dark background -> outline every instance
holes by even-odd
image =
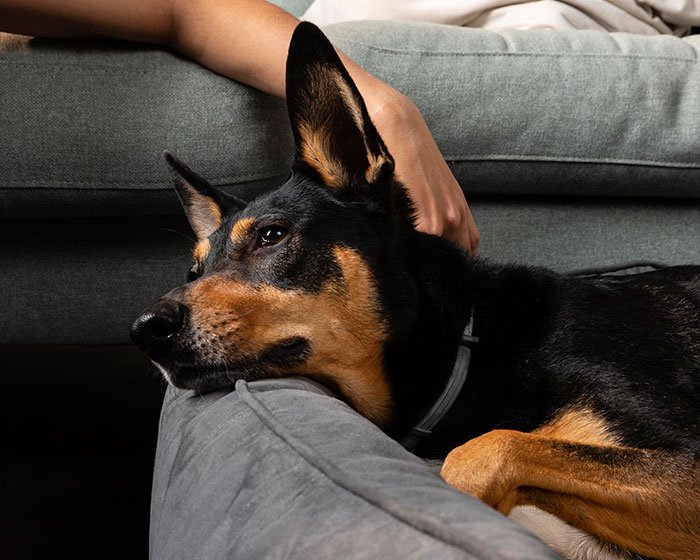
[[[94,558],[147,559],[150,489],[159,411],[165,384],[145,356],[134,347],[38,346],[0,346],[0,437],[0,557],[7,560],[45,558]]]

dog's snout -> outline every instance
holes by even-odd
[[[170,344],[175,336],[183,326],[186,312],[185,306],[173,300],[163,299],[158,302],[136,319],[132,326],[130,335],[133,342],[143,349],[150,350],[157,348],[161,348]]]

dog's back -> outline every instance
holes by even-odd
[[[574,374],[586,380],[585,398],[598,400],[597,407],[606,412],[606,418],[624,444],[639,448],[681,450],[700,453],[700,409],[697,404],[700,393],[700,266],[682,266],[627,276],[610,276],[583,281],[590,284],[588,290],[580,287],[576,279],[572,279],[564,319],[566,323],[555,339],[560,343],[551,348],[550,362],[558,362],[559,368],[571,368],[566,377]]]

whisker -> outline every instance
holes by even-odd
[[[352,331],[346,327],[343,327],[343,331],[344,330],[349,334],[355,338],[357,342],[361,345],[364,351],[367,352],[367,349],[364,343],[361,338]]]
[[[231,319],[232,320],[237,320],[241,318],[245,317],[249,315],[258,309],[259,309],[259,306],[250,309],[246,311]]]
[[[179,235],[189,240],[192,244],[196,244],[197,242],[196,240],[192,238],[188,235],[180,231],[176,230],[172,228],[162,228],[162,231],[170,233],[174,233]]]

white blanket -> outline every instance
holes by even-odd
[[[658,34],[686,35],[692,26],[700,26],[700,0],[351,0],[315,0],[302,18],[320,25],[357,20],[411,20],[481,28],[493,30],[522,29],[589,29],[651,35]]]

